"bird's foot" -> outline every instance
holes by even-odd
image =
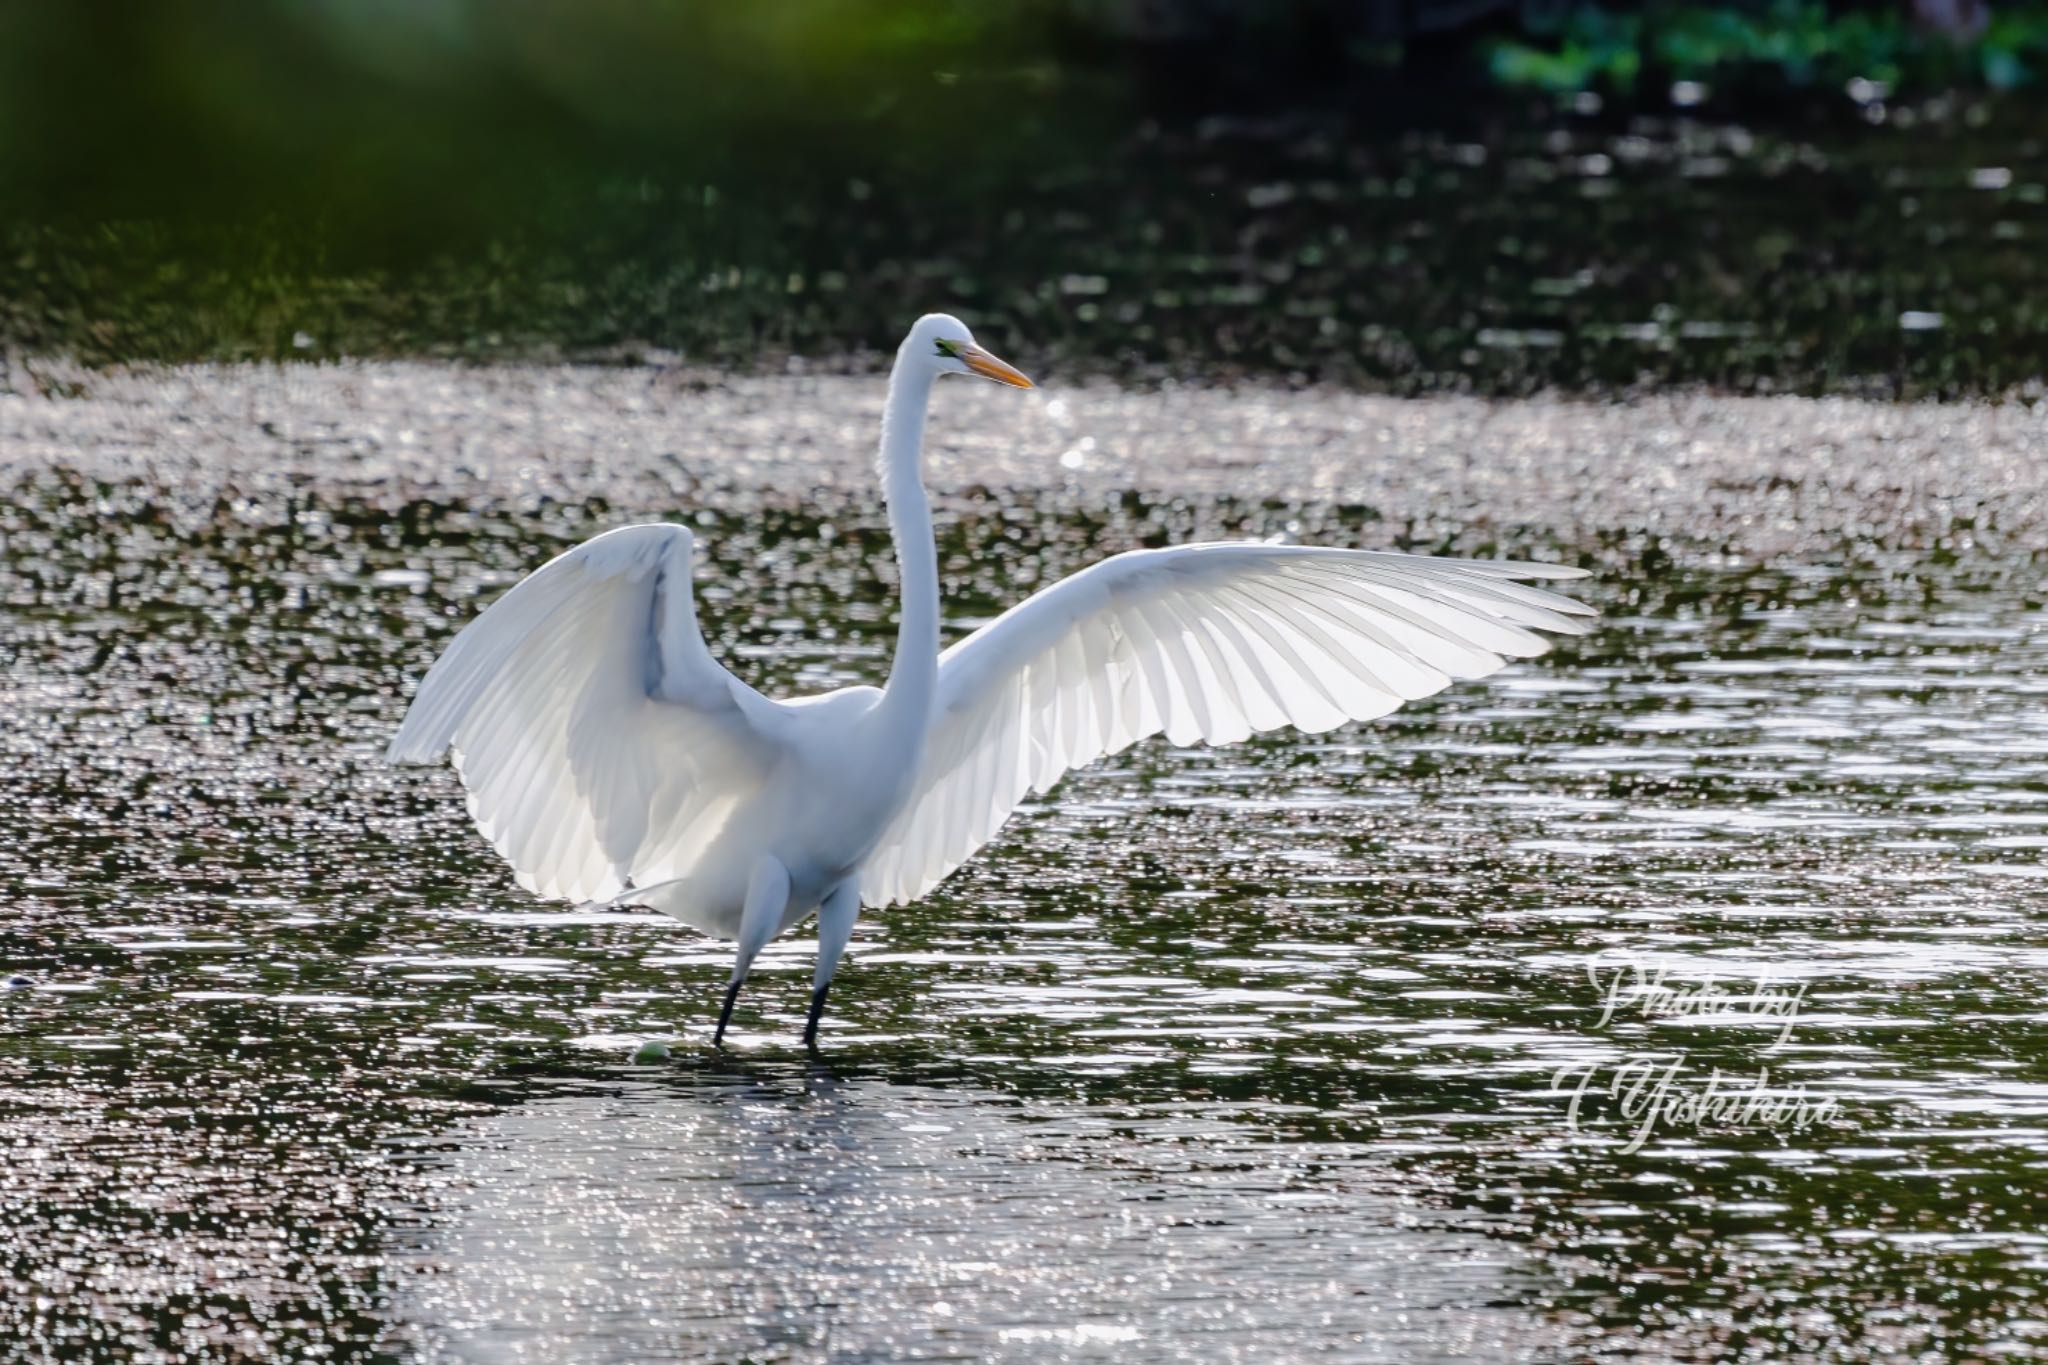
[[[830,985],[829,981],[818,986],[814,990],[803,1038],[804,1044],[809,1051],[817,1052],[816,1036]]]
[[[722,1040],[730,1019],[743,978],[736,975],[728,985],[720,1015],[714,1032],[713,1045],[714,1049],[722,1049]]]

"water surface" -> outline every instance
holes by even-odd
[[[1048,405],[959,384],[941,391],[932,465],[951,626],[985,618],[1047,576],[1129,546],[1248,534],[1584,563],[1601,631],[1372,725],[1215,751],[1150,742],[1064,783],[930,898],[862,922],[815,1060],[798,1048],[810,945],[776,944],[755,971],[725,1057],[705,1048],[727,953],[656,917],[534,902],[469,827],[448,771],[389,771],[377,760],[414,678],[476,606],[568,542],[632,519],[686,517],[705,540],[704,619],[715,650],[768,691],[878,678],[892,627],[886,526],[866,482],[876,387],[861,381],[727,381],[686,371],[373,367],[85,376],[73,397],[0,397],[0,716],[0,976],[0,1330],[26,1359],[413,1357],[428,1359],[1389,1359],[2039,1354],[2047,1251],[2035,1212],[2048,1140],[2041,848],[2048,843],[2041,415],[2030,410],[1676,399],[1620,407],[1371,400],[1321,393],[1072,390]],[[1649,1060],[1755,1077],[1833,1102],[1823,1127],[1658,1125],[1641,1147],[1604,1091],[1572,1122],[1559,1076]],[[1601,1019],[1590,963],[1804,993],[1799,1021]],[[670,1041],[669,1062],[629,1065],[647,1039]]]
[[[1318,380],[1399,393],[1637,392],[1678,383],[1749,393],[2039,397],[2048,360],[2048,146],[2039,94],[1888,101],[1881,90],[1678,108],[1451,93],[1368,75],[1348,83],[1365,108],[1229,115],[1230,104],[1162,82],[1181,112],[1150,119],[1076,89],[968,83],[980,105],[906,119],[900,137],[862,117],[831,123],[829,135],[763,146],[710,138],[732,164],[708,167],[674,144],[626,149],[538,138],[520,119],[484,118],[466,144],[435,141],[418,185],[385,180],[409,155],[410,131],[353,157],[308,158],[303,148],[391,118],[383,84],[361,112],[309,127],[281,169],[228,166],[210,191],[193,190],[191,147],[231,158],[241,124],[181,139],[177,187],[112,220],[12,218],[35,209],[0,204],[0,338],[13,350],[121,361],[435,354],[503,359],[680,356],[741,368],[870,365],[892,352],[910,315],[936,307],[956,312],[1035,374]],[[360,177],[317,176],[308,211],[289,208],[300,165],[360,164]],[[119,122],[112,156],[133,155],[134,131]],[[660,118],[688,108],[661,80]],[[457,138],[442,108],[417,116]]]

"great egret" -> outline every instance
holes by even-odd
[[[1571,567],[1256,543],[1211,544],[1120,553],[1043,590],[941,653],[939,577],[921,456],[928,400],[939,375],[966,372],[1025,389],[1032,381],[979,346],[962,322],[936,313],[915,323],[893,363],[880,443],[880,465],[902,584],[898,642],[886,684],[772,701],[712,658],[694,617],[691,531],[665,523],[616,528],[558,556],[511,589],[463,630],[427,673],[386,755],[392,762],[432,762],[451,746],[474,819],[529,891],[548,898],[646,905],[737,946],[713,1043],[719,1045],[752,960],[770,940],[817,912],[820,949],[804,1039],[812,1047],[831,980],[863,904],[880,907],[921,897],[989,840],[1027,793],[1047,791],[1066,772],[1162,731],[1175,743],[1226,744],[1287,724],[1312,733],[1370,717],[1549,647],[1532,629],[1576,635],[1589,629],[1590,607],[1515,580],[1582,577]]]

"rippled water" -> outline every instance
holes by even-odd
[[[952,623],[983,617],[1050,573],[1132,545],[1242,534],[1584,562],[1606,622],[1596,635],[1368,726],[1217,751],[1149,744],[1066,782],[928,900],[861,924],[815,1060],[799,1049],[809,944],[771,947],[743,998],[726,1055],[705,1048],[727,953],[651,915],[573,911],[526,897],[467,824],[453,776],[379,764],[409,683],[478,603],[565,543],[626,520],[692,515],[706,543],[705,616],[715,649],[770,690],[877,677],[890,630],[886,530],[864,480],[873,384],[718,382],[667,373],[386,368],[107,376],[70,399],[1,398],[0,795],[0,1335],[28,1360],[414,1356],[427,1359],[1388,1359],[2040,1354],[2048,1254],[2037,1211],[2048,1149],[2048,959],[2038,917],[2048,833],[2044,419],[2030,410],[1681,400],[1630,408],[1369,401],[1319,394],[1078,391],[1048,409],[965,388],[942,393],[933,470]],[[1834,1112],[1806,1129],[1655,1123],[1638,1151],[1609,1080],[1644,1060],[1796,1087]],[[1589,969],[1632,969],[1801,995],[1797,1021],[1607,1019]],[[671,1040],[669,1061],[631,1064],[647,1039]],[[1570,1086],[1597,1075],[1573,1125]]]
[[[1678,382],[1752,393],[1841,393],[1883,397],[2042,396],[2048,358],[2048,103],[2039,94],[1856,104],[1841,92],[1816,93],[1815,108],[1652,110],[1474,96],[1350,81],[1367,109],[1281,116],[1136,119],[1066,89],[1043,115],[1026,103],[930,118],[906,145],[860,119],[857,151],[804,141],[728,152],[735,169],[704,183],[661,156],[537,140],[518,118],[481,121],[468,154],[437,141],[435,168],[401,193],[319,177],[313,221],[294,222],[277,177],[238,166],[198,200],[227,222],[14,223],[0,201],[0,334],[14,349],[108,360],[444,354],[478,358],[682,355],[749,368],[800,356],[826,368],[893,351],[906,315],[929,302],[961,314],[984,335],[1027,340],[1034,375],[1309,377],[1400,393],[1636,392]],[[387,171],[405,153],[382,138],[374,152],[330,159]],[[494,169],[517,194],[503,206],[467,177]],[[361,122],[338,116],[289,146],[349,135]],[[994,118],[1006,135],[941,149]],[[232,158],[235,137],[184,140]],[[475,240],[438,234],[473,218]],[[359,219],[336,205],[365,195]]]

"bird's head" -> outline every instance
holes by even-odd
[[[928,314],[916,323],[903,344],[903,355],[930,365],[937,373],[971,373],[1019,388],[1033,388],[1033,382],[1020,371],[990,353],[977,344],[968,328],[956,318],[945,314]]]

